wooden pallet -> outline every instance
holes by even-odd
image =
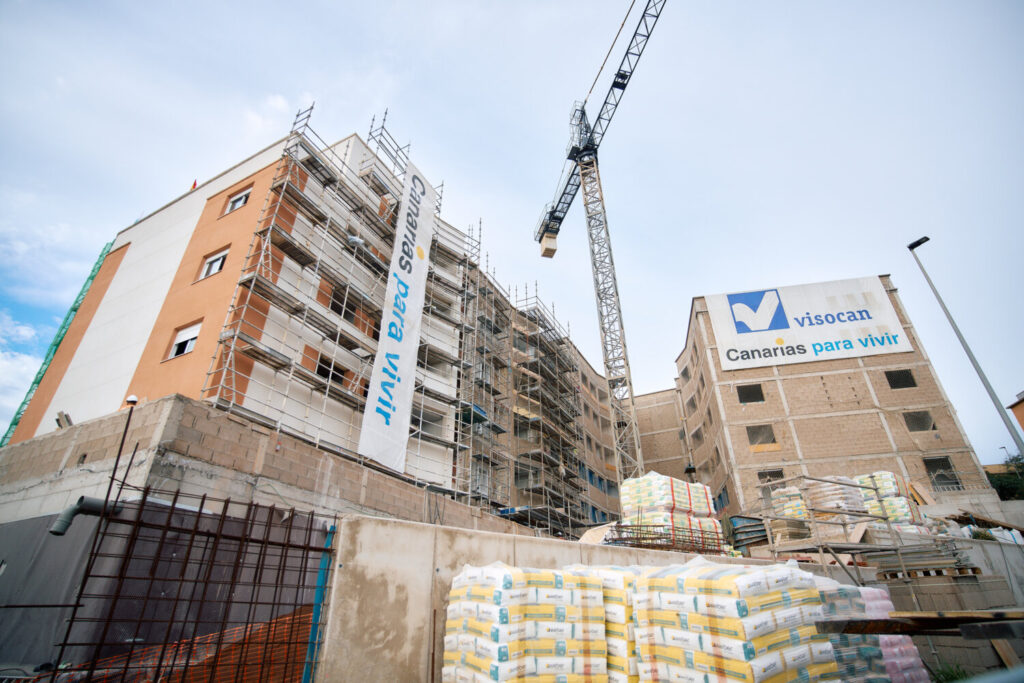
[[[960,566],[956,567],[926,568],[920,568],[908,569],[906,573],[906,577],[911,578],[934,577],[939,576],[956,576],[979,575],[982,573],[981,568],[970,566]],[[888,580],[905,578],[902,570],[884,570],[881,573],[883,579]]]

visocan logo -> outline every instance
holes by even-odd
[[[777,289],[771,289],[733,294],[728,294],[727,298],[737,333],[748,333],[772,330],[789,329],[789,323]]]

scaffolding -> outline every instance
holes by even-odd
[[[542,528],[554,535],[576,538],[590,522],[584,511],[585,489],[579,452],[582,432],[579,418],[582,414],[578,362],[567,332],[537,295],[517,299],[512,318],[512,378],[514,393],[512,408],[512,439],[515,461],[513,506],[499,510],[499,514],[518,522]]]
[[[510,507],[513,472],[510,433],[512,393],[510,387],[512,305],[507,292],[496,283],[492,277],[479,267],[480,244],[479,235],[470,230],[463,306],[458,418],[459,436],[459,451],[455,474],[457,498],[470,504],[492,508]]]
[[[371,127],[368,145],[354,136],[330,146],[308,125],[313,107],[298,112],[277,163],[219,339],[204,389],[204,397],[218,406],[331,451],[354,455],[378,341],[408,146],[399,147],[383,124]],[[431,251],[408,449],[407,474],[446,488],[450,486],[456,443],[455,422],[460,310],[467,250],[465,235],[437,219]]]
[[[948,569],[960,574],[974,571],[959,554],[954,543],[920,534],[917,542],[907,544],[888,516],[842,508],[825,508],[807,505],[805,518],[758,512],[766,522],[765,527],[769,549],[773,559],[778,560],[780,554],[816,552],[821,566],[833,561],[855,585],[865,585],[866,579],[861,575],[860,566],[871,562],[883,579],[898,580],[906,584],[916,607],[920,609],[912,580],[929,572]],[[770,492],[786,485],[794,486],[807,501],[806,482],[816,482],[863,491],[872,491],[877,499],[881,499],[880,489],[873,474],[871,486],[833,479],[801,475],[760,483],[762,491]],[[781,539],[777,521],[789,526],[783,532],[789,538]],[[843,554],[849,555],[854,574],[850,572],[842,558]],[[869,526],[878,527],[870,530],[873,542],[862,542]]]

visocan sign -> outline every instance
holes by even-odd
[[[730,370],[912,351],[914,350],[878,277],[870,277],[806,285],[705,296],[723,370]]]
[[[404,473],[424,300],[430,246],[434,232],[434,208],[436,204],[436,192],[411,162],[407,167],[384,303],[380,338],[374,364],[359,438],[358,453],[400,472]]]

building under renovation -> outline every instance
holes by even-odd
[[[197,399],[272,430],[295,436],[325,451],[358,457],[360,431],[387,303],[385,299],[408,149],[396,144],[384,125],[372,126],[367,142],[355,135],[329,146],[312,130],[308,111],[298,114],[291,134],[120,232],[102,256],[5,440],[15,444],[118,411],[130,394],[145,403],[173,393]],[[480,239],[437,218],[430,248],[405,465],[397,474],[450,493],[454,498],[559,535],[578,535],[580,528],[615,515],[614,470],[608,469],[607,391],[598,392],[567,332],[535,294],[518,300],[480,268]]]

